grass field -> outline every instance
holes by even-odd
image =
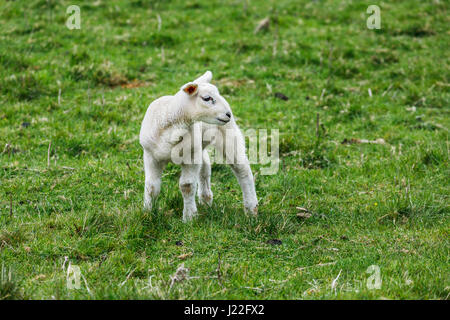
[[[449,144],[450,110],[448,2],[444,1],[395,1],[391,2],[254,0],[210,1],[55,1],[0,1],[0,299],[443,299],[448,299],[450,291],[449,248]],[[280,129],[280,171],[267,177],[258,173],[261,165],[253,165],[260,210],[257,219],[244,215],[240,188],[229,167],[214,164],[212,177],[213,207],[199,206],[199,218],[185,225],[181,219],[183,202],[178,186],[179,166],[169,165],[163,176],[162,193],[152,213],[142,209],[144,179],[142,153],[138,138],[141,121],[151,100],[172,93],[207,70],[214,72],[213,82],[229,102],[241,128]],[[381,30],[367,29],[367,5],[376,3],[381,9]],[[81,8],[81,29],[68,30],[66,8],[74,3]],[[80,289],[67,289],[66,273],[68,264],[79,266],[82,276]],[[191,278],[171,284],[171,277],[183,262]],[[254,28],[265,18],[270,17],[270,26],[255,34]],[[377,275],[378,266],[381,285],[378,289],[366,285]],[[296,207],[307,208],[311,216],[298,217]],[[384,139],[385,143],[363,143],[359,139]],[[284,94],[289,100],[278,99],[276,92]]]

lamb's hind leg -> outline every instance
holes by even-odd
[[[164,165],[164,164],[157,161],[152,157],[151,153],[144,149],[144,162],[145,178],[144,201],[144,208],[148,210],[152,209],[152,204],[160,192],[161,181],[161,177]]]
[[[183,221],[186,222],[192,220],[197,213],[197,209],[195,201],[195,197],[197,188],[197,182],[199,174],[200,168],[200,164],[183,164],[179,184],[181,192],[183,196],[184,203],[183,214]]]
[[[199,176],[198,197],[200,201],[210,206],[212,205],[213,199],[213,194],[211,190],[211,184],[210,180],[211,176],[211,165],[209,156],[208,151],[204,148],[202,158],[203,156],[203,161],[201,167]]]

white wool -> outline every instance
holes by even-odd
[[[166,164],[171,161],[174,148],[179,147],[182,140],[173,140],[178,136],[178,132],[190,133],[190,135],[183,135],[183,139],[192,136],[196,128],[201,128],[202,132],[215,132],[223,137],[230,132],[236,136],[237,148],[244,156],[230,165],[242,188],[245,209],[251,213],[256,215],[258,203],[255,190],[253,177],[248,160],[245,155],[245,142],[232,114],[229,104],[220,94],[217,88],[211,84],[212,73],[208,71],[192,82],[186,83],[174,96],[163,96],[152,102],[148,108],[142,123],[140,134],[140,142],[144,151],[145,186],[144,195],[144,207],[150,210],[153,200],[158,196],[160,189],[162,172]],[[204,149],[210,144],[218,147],[218,142],[213,140],[212,142],[204,141],[200,149],[192,148],[188,150],[192,155],[192,159],[200,159],[201,163],[181,162],[182,171],[179,184],[184,199],[183,221],[189,221],[195,216],[197,211],[195,197],[197,191],[200,200],[211,206],[213,196],[210,185],[211,167],[208,152]],[[225,154],[235,146],[225,140],[220,150]]]

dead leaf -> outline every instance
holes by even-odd
[[[40,274],[36,276],[32,279],[35,280],[43,280],[47,277],[46,276],[45,274]]]
[[[189,257],[193,255],[192,252],[190,252],[188,253],[179,255],[178,258],[182,260],[184,260]]]
[[[298,214],[297,212],[297,217],[303,219],[307,219],[311,217],[312,215],[310,213],[306,212],[299,212]]]
[[[275,92],[274,96],[279,99],[286,101],[290,100],[289,99],[287,96],[280,92]]]
[[[255,34],[261,31],[261,30],[265,30],[269,29],[270,23],[270,19],[268,16],[260,21],[259,22],[257,26],[254,31],[254,35]]]
[[[124,88],[130,89],[142,87],[146,87],[150,85],[150,83],[144,81],[140,81],[135,79],[135,80],[132,81],[127,83],[120,84],[121,87]]]
[[[300,211],[297,213],[297,217],[303,219],[307,219],[311,217],[312,216],[311,212],[307,209],[302,207],[297,207],[295,208]]]
[[[282,243],[282,241],[278,239],[270,239],[272,240],[268,240],[267,243],[267,244],[276,245],[281,245]]]
[[[174,243],[178,246],[182,246],[185,244],[180,240],[179,240]]]
[[[381,138],[376,139],[376,140],[358,139],[353,138],[349,139],[345,138],[341,143],[342,144],[384,144],[382,145],[386,144],[385,140]]]

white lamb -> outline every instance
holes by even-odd
[[[256,216],[258,203],[255,190],[253,175],[247,158],[245,154],[245,141],[232,115],[229,103],[220,95],[216,86],[210,84],[212,73],[208,71],[199,78],[182,86],[180,90],[173,96],[163,96],[152,102],[148,108],[142,123],[140,134],[140,142],[144,152],[145,181],[144,200],[144,207],[149,210],[160,191],[162,170],[169,161],[176,162],[173,158],[182,144],[183,159],[180,163],[182,168],[179,184],[184,201],[183,218],[184,222],[192,220],[197,212],[195,197],[197,189],[199,199],[210,206],[213,198],[210,182],[211,168],[210,159],[206,147],[211,144],[216,147],[216,152],[222,152],[227,157],[227,161],[237,178],[242,190],[245,210]],[[196,148],[192,143],[200,135],[200,148]],[[192,161],[192,159],[200,159],[200,161]]]

